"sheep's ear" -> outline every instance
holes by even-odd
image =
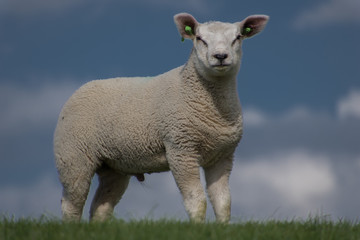
[[[251,15],[243,20],[243,21],[238,23],[240,27],[241,35],[242,35],[247,38],[251,37],[262,31],[266,25],[269,19],[269,16],[265,15]]]
[[[179,13],[174,16],[174,20],[179,32],[183,39],[187,38],[188,39],[194,39],[195,37],[196,29],[199,24],[195,18],[191,15],[187,13]]]

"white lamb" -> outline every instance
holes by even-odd
[[[77,90],[64,106],[60,114],[54,137],[54,150],[58,172],[63,186],[62,208],[63,220],[77,220],[81,219],[84,204],[88,194],[91,180],[95,173],[99,176],[99,185],[90,208],[90,220],[105,220],[111,216],[114,208],[126,190],[131,176],[135,176],[143,182],[145,173],[171,171],[182,195],[185,208],[191,220],[204,222],[206,211],[206,197],[200,179],[200,166],[204,170],[207,193],[212,204],[217,221],[228,222],[230,218],[230,204],[229,177],[233,163],[233,153],[242,135],[242,115],[236,87],[236,77],[240,67],[242,40],[258,33],[264,28],[268,20],[268,15],[252,15],[238,23],[208,22],[200,25],[191,14],[182,13],[174,16],[175,23],[182,37],[192,40],[194,45],[188,63],[156,77],[119,78],[91,81]]]

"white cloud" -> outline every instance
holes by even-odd
[[[128,219],[155,218],[161,218],[165,217],[183,219],[187,219],[187,215],[183,206],[180,193],[171,174],[167,173],[147,175],[145,183],[139,183],[136,178],[132,178],[128,188],[114,212],[116,217]],[[50,173],[41,177],[36,181],[21,185],[3,184],[0,188],[0,216],[5,215],[18,217],[37,217],[43,214],[49,214],[50,216],[61,217],[61,201],[62,188],[55,175]],[[94,178],[91,187],[86,203],[83,210],[83,219],[88,220],[90,205],[98,184],[97,178]]]
[[[261,112],[254,108],[248,108],[244,110],[243,115],[244,121],[244,125],[247,127],[255,127],[261,125],[263,125],[266,121],[266,116]]]
[[[288,124],[292,124],[300,122],[307,122],[315,119],[324,117],[321,112],[314,112],[307,108],[302,106],[297,106],[287,111],[276,116],[271,115],[252,107],[243,109],[243,113],[244,123],[245,127],[257,128],[262,127],[266,125],[272,125],[275,123]]]
[[[276,211],[276,218],[307,217],[309,213],[316,214],[323,210],[325,214],[331,213],[334,219],[339,218],[353,218],[357,216],[350,210],[359,200],[359,194],[351,194],[357,191],[359,169],[359,160],[360,152],[358,142],[360,136],[359,122],[360,90],[354,90],[338,101],[336,116],[325,112],[315,111],[305,107],[295,107],[283,113],[274,115],[265,113],[258,109],[244,109],[244,135],[236,154],[237,162],[233,171],[231,181],[237,183],[232,184],[234,216],[244,216],[248,218],[266,219],[272,217]]]
[[[16,217],[26,217],[30,216],[37,217],[43,214],[48,213],[56,216],[60,216],[60,209],[61,189],[59,184],[55,181],[53,176],[47,175],[41,178],[33,184],[24,186],[24,185],[19,186],[11,185],[0,187],[0,214],[6,214],[10,216],[14,215]]]
[[[307,217],[310,212],[315,212],[320,209],[323,203],[327,202],[328,198],[336,192],[336,176],[330,164],[330,160],[325,156],[318,155],[302,150],[293,150],[286,152],[286,151],[264,156],[255,156],[250,159],[238,159],[232,175],[232,189],[234,202],[243,208],[258,214],[260,213],[255,209],[266,209],[265,214],[261,217],[271,217],[268,214],[277,208],[284,209],[292,209],[287,212],[287,216]]]
[[[245,217],[257,216],[258,220],[269,218],[274,211],[279,208],[279,213],[287,217],[299,217],[306,218],[310,212],[315,213],[324,206],[332,206],[332,197],[337,191],[337,180],[334,171],[325,156],[313,154],[303,151],[297,150],[293,151],[276,153],[271,156],[255,156],[249,159],[237,159],[230,180],[230,184],[232,196],[233,218],[243,217],[245,211]],[[187,216],[183,206],[180,193],[170,172],[157,174],[147,175],[145,183],[140,183],[133,178],[127,190],[115,210],[115,216],[119,218],[131,219],[152,218],[161,218],[166,217],[186,220]],[[39,216],[45,212],[55,216],[60,217],[60,209],[61,187],[59,183],[54,180],[55,176],[45,175],[30,185],[22,186],[6,185],[0,188],[0,214],[16,215],[15,217]],[[95,178],[83,212],[83,218],[88,219],[91,201],[97,186],[97,182]],[[212,206],[208,204],[208,217],[213,218]]]
[[[60,82],[62,83],[46,84],[33,89],[27,89],[17,86],[4,85],[0,86],[0,115],[2,116],[0,119],[0,132],[4,133],[22,130],[36,126],[45,125],[49,123],[55,122],[60,112],[61,108],[68,98],[77,88],[76,84],[67,82]]]
[[[340,119],[345,119],[349,117],[353,117],[360,118],[360,90],[352,90],[348,95],[338,101],[337,108],[337,113]]]
[[[295,27],[300,29],[309,28],[313,28],[321,26],[330,25],[336,23],[348,23],[360,24],[360,0],[328,0],[323,3],[311,9],[309,9],[301,13],[295,20]]]
[[[262,219],[270,217],[279,208],[278,213],[285,217],[307,217],[310,212],[317,212],[323,207],[326,214],[331,209],[337,208],[335,218],[357,215],[348,206],[357,206],[360,196],[353,194],[358,187],[359,159],[360,154],[357,142],[360,132],[355,129],[358,124],[351,116],[358,117],[359,90],[354,90],[338,102],[338,118],[330,115],[314,111],[304,107],[297,107],[279,115],[271,115],[254,108],[244,110],[245,133],[236,156],[236,161],[230,181],[232,193],[234,218],[244,216],[248,217],[256,216]],[[69,82],[62,84],[48,84],[43,87],[28,89],[5,85],[0,86],[0,129],[2,133],[8,128],[12,131],[19,128],[23,129],[55,122],[61,107],[77,87],[74,83]],[[181,196],[170,173],[147,175],[144,185],[133,180],[116,209],[116,215],[121,218],[137,217],[179,217],[186,220],[186,214],[181,200]],[[0,190],[0,212],[19,215],[41,214],[46,210],[60,217],[60,202],[61,186],[49,176],[44,177],[28,186],[1,185]],[[88,216],[89,205],[96,186],[93,187],[84,212],[84,218]],[[210,204],[207,212],[213,214]],[[343,194],[342,198],[337,197]]]
[[[136,180],[136,178],[132,178],[128,188],[115,210],[115,215],[122,218],[133,218],[137,219],[146,218],[165,218],[163,217],[182,219],[187,219],[186,212],[182,202],[182,198],[174,179],[170,171],[165,173],[156,173],[149,175],[145,174],[145,182],[141,183]]]

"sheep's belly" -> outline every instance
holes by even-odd
[[[118,155],[111,158],[105,158],[103,161],[108,165],[114,169],[120,172],[133,175],[134,174],[147,173],[158,172],[169,171],[169,165],[167,161],[165,156],[165,152],[156,152],[158,153],[147,152],[131,151],[133,152],[121,151]]]

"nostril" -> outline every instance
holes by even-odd
[[[228,54],[214,54],[214,57],[219,60],[223,60],[227,58],[228,56]]]

